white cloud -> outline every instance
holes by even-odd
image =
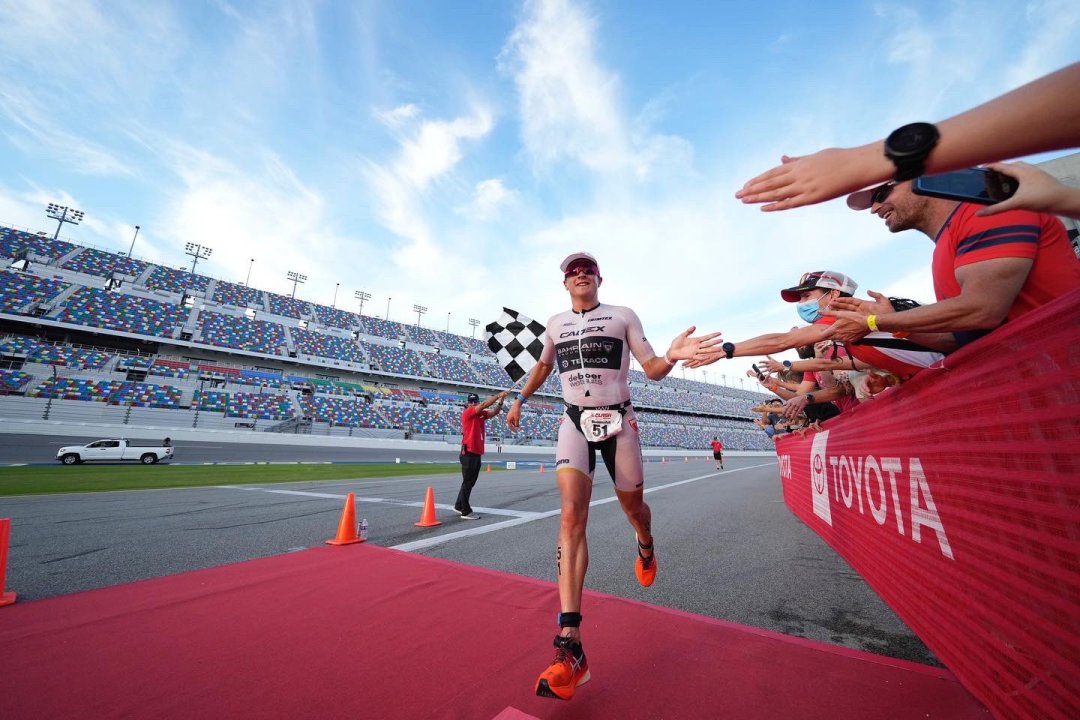
[[[518,193],[505,187],[501,179],[494,178],[483,180],[477,184],[469,204],[458,210],[459,214],[476,221],[483,222],[496,218],[505,206],[518,202]]]
[[[592,170],[604,172],[618,171],[632,164],[626,134],[618,110],[618,78],[598,62],[595,56],[596,21],[568,0],[531,0],[525,3],[525,19],[515,29],[499,57],[503,71],[512,75],[518,91],[519,119],[526,151],[536,164],[542,168],[565,159],[577,162]]]
[[[387,110],[377,110],[373,113],[377,119],[386,126],[393,128],[398,128],[419,115],[420,111],[418,106],[412,103],[403,105]]]

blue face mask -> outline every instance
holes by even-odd
[[[797,304],[796,309],[801,319],[808,323],[813,323],[822,317],[819,304],[820,297],[811,300]]]

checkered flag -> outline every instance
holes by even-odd
[[[488,347],[515,384],[531,371],[541,356],[545,326],[518,312],[504,307],[501,316],[495,321],[486,325],[484,338]]]

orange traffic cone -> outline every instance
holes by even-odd
[[[684,456],[684,463],[688,463],[688,456]]]
[[[487,465],[486,472],[490,473],[492,471],[491,469],[491,465],[489,462]]]
[[[539,469],[540,474],[543,474],[544,472],[544,464],[540,462]]]
[[[420,521],[413,525],[420,527],[430,527],[442,524],[437,519],[434,504],[434,496],[433,487],[429,486],[426,493],[425,501]]]
[[[666,464],[667,462],[667,461],[666,457],[663,457],[662,460],[662,464]]]
[[[4,592],[7,560],[9,544],[10,528],[11,522],[9,518],[0,519],[0,607],[12,604],[16,601],[17,594],[13,592]]]
[[[354,498],[354,494],[350,492],[346,498],[338,528],[336,538],[324,541],[326,544],[335,545],[342,545],[360,543],[365,541],[358,537],[356,530],[357,528],[355,519]]]

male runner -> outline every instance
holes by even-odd
[[[721,470],[723,469],[723,444],[716,435],[711,443],[716,469]]]
[[[658,357],[645,337],[638,316],[627,307],[600,304],[597,291],[602,281],[595,258],[584,251],[570,254],[560,265],[573,308],[549,318],[542,355],[508,412],[507,425],[516,432],[520,427],[522,406],[557,366],[566,410],[560,425],[556,455],[556,477],[561,499],[561,523],[556,558],[561,610],[555,660],[540,676],[535,687],[537,695],[567,700],[591,677],[581,642],[581,597],[588,561],[586,530],[595,464],[595,450],[599,450],[613,482],[621,507],[634,530],[638,549],[634,572],[640,584],[647,587],[654,583],[657,570],[651,527],[651,510],[643,500],[643,471],[639,435],[628,383],[631,352],[651,380],[663,379],[679,360],[695,358],[718,333],[691,339],[692,327],[676,337],[663,357]]]

